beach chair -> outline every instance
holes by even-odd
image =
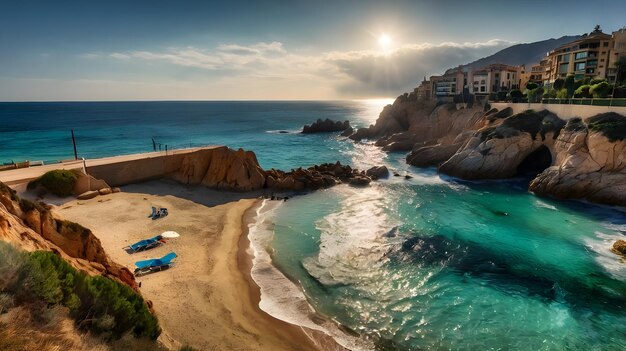
[[[157,259],[152,259],[139,261],[135,262],[136,270],[135,268],[134,274],[138,276],[155,272],[170,268],[173,264],[173,260],[177,257],[176,253],[171,252],[161,258]]]
[[[167,208],[161,208],[153,214],[152,219],[153,220],[155,220],[164,217],[168,215],[168,211]]]
[[[139,241],[131,245],[124,247],[125,250],[130,253],[133,253],[150,249],[160,245],[165,242],[165,241],[162,235],[157,235],[157,236]]]

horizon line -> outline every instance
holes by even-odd
[[[11,100],[0,100],[0,103],[77,103],[82,102],[86,103],[91,102],[321,102],[325,101],[329,102],[336,101],[356,101],[379,100],[394,100],[396,97],[374,97],[370,98],[357,98],[335,99],[278,99],[274,100],[270,99],[194,99],[174,99],[152,100]]]

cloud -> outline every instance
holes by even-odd
[[[488,55],[511,45],[511,42],[496,39],[481,43],[454,43],[406,45],[386,55],[374,52],[327,53],[326,59],[337,67],[348,79],[337,87],[338,92],[349,95],[360,94],[380,95],[399,94],[399,92],[412,90],[425,77],[443,73],[446,69],[470,62]]]
[[[387,53],[369,50],[328,52],[315,55],[307,55],[287,50],[281,42],[262,42],[250,45],[222,44],[210,50],[193,47],[173,48],[161,52],[143,51],[118,52],[107,55],[114,60],[163,63],[176,66],[210,71],[221,76],[222,80],[210,82],[213,84],[227,84],[248,80],[264,81],[263,86],[267,89],[272,89],[272,84],[276,84],[275,89],[299,89],[301,98],[342,98],[382,96],[394,96],[413,89],[426,76],[443,73],[445,69],[467,63],[496,52],[513,43],[503,40],[493,39],[485,42],[463,43],[446,42],[439,44],[426,43],[405,45]],[[331,88],[335,96],[309,96],[308,93],[314,91],[328,91],[327,87]],[[327,85],[324,88],[316,85]]]

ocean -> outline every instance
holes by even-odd
[[[540,198],[527,191],[528,179],[486,182],[467,182],[438,175],[434,169],[420,169],[406,165],[403,153],[384,153],[367,141],[356,144],[335,134],[302,135],[296,132],[317,119],[350,120],[353,125],[364,127],[374,122],[386,101],[299,102],[104,102],[82,103],[0,103],[0,162],[28,160],[59,160],[73,158],[70,129],[76,133],[79,157],[89,158],[152,151],[152,137],[161,147],[176,148],[213,144],[221,144],[255,151],[262,167],[287,169],[338,160],[362,169],[383,164],[402,175],[411,174],[414,178],[394,177],[373,183],[365,189],[343,185],[292,198],[285,203],[267,202],[260,208],[258,221],[250,230],[251,245],[257,253],[255,276],[263,292],[261,307],[276,317],[330,332],[343,343],[355,348],[392,350],[626,350],[626,264],[610,251],[612,243],[626,235],[626,217],[621,209],[597,206],[588,203]],[[310,307],[332,323],[311,319]]]

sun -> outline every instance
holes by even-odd
[[[391,49],[392,41],[391,37],[390,36],[386,34],[381,34],[378,39],[378,43],[382,50],[387,52],[388,51]]]

